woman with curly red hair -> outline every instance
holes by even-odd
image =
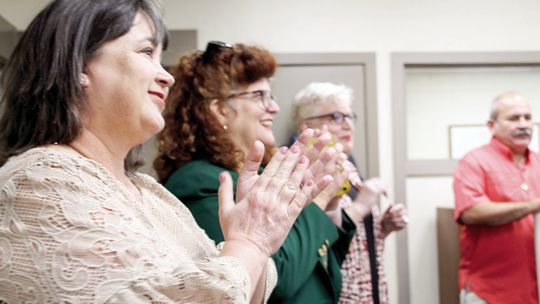
[[[229,171],[235,184],[240,170],[253,164],[243,161],[246,154],[255,141],[260,141],[267,147],[274,147],[275,141],[272,126],[274,117],[280,110],[272,95],[269,78],[273,76],[276,66],[274,57],[263,48],[241,44],[230,45],[219,42],[210,42],[204,52],[196,51],[181,57],[171,72],[176,80],[168,99],[164,115],[166,123],[164,130],[158,135],[159,153],[154,166],[162,183],[188,206],[199,224],[213,240],[219,243],[224,240],[219,224],[217,191],[219,184],[217,176],[222,171]],[[340,267],[355,230],[354,222],[345,214],[334,222],[317,204],[310,204],[302,212],[282,246],[273,257],[278,273],[278,283],[269,302],[290,303],[336,303],[341,289],[341,278]],[[237,197],[245,190],[240,187],[236,193]],[[322,137],[330,136],[325,132]]]
[[[278,104],[270,101],[268,80],[274,73],[276,66],[273,56],[265,50],[240,44],[231,49],[217,42],[210,42],[206,52],[194,52],[181,57],[173,72],[177,83],[171,91],[164,114],[166,126],[158,136],[159,153],[154,165],[160,181],[165,182],[175,170],[194,160],[203,159],[230,169],[237,170],[242,167],[246,147],[250,147],[254,140],[258,139],[267,147],[274,147],[274,139],[271,126],[273,116],[279,111]],[[245,117],[239,117],[228,122],[216,115],[211,115],[210,111],[218,111],[227,115],[234,112],[233,108],[243,105],[226,102],[231,99],[258,99],[269,105],[264,125],[250,124],[239,125]],[[258,82],[257,88],[253,93],[231,96],[231,92],[238,90],[238,86],[246,86]],[[254,127],[238,130],[246,133],[242,134],[235,131],[243,126]],[[257,137],[253,132],[260,132],[261,138]],[[239,141],[250,141],[245,143]]]

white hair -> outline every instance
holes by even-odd
[[[351,88],[343,84],[336,84],[328,82],[312,82],[296,94],[293,104],[293,118],[297,128],[301,125],[304,119],[313,115],[313,112],[327,102],[334,100],[346,102],[350,107],[353,99],[353,92]]]

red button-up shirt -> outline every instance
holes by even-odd
[[[467,288],[491,304],[502,303],[538,304],[538,298],[536,269],[534,247],[534,216],[529,214],[521,219],[505,224],[495,226],[479,225],[464,225],[460,237],[461,256],[459,274],[459,288]],[[514,163],[511,150],[496,138],[492,138],[490,143],[468,153],[460,162],[454,177],[455,208],[454,217],[458,224],[461,213],[466,209],[477,204],[491,203],[524,202],[540,198],[540,158],[535,152],[528,151],[525,163],[521,166]]]

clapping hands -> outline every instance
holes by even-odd
[[[263,172],[259,176],[258,171],[264,152],[264,147],[262,143],[257,141],[248,155],[244,167],[240,173],[237,186],[236,205],[233,198],[232,181],[228,173],[220,174],[219,205],[219,217],[225,241],[233,241],[245,243],[249,246],[255,246],[264,254],[269,256],[278,250],[300,212],[319,192],[327,187],[333,181],[332,176],[321,174],[321,170],[333,156],[336,149],[325,147],[330,138],[328,134],[321,134],[312,149],[307,149],[308,142],[317,135],[312,129],[306,129],[290,149],[281,146]]]
[[[390,205],[384,213],[382,217],[381,222],[382,232],[385,237],[393,231],[398,231],[404,228],[408,224],[408,219],[406,209],[404,205],[400,203],[401,204],[394,204]]]

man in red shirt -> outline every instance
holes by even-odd
[[[460,162],[454,177],[455,208],[454,218],[463,228],[460,237],[461,256],[459,274],[460,298],[462,303],[488,303],[492,304],[503,303],[538,304],[538,295],[534,245],[534,224],[533,215],[540,210],[540,157],[528,148],[531,138],[532,129],[531,110],[528,101],[515,92],[508,92],[499,96],[493,101],[490,118],[487,124],[493,136],[491,142],[468,153]]]

